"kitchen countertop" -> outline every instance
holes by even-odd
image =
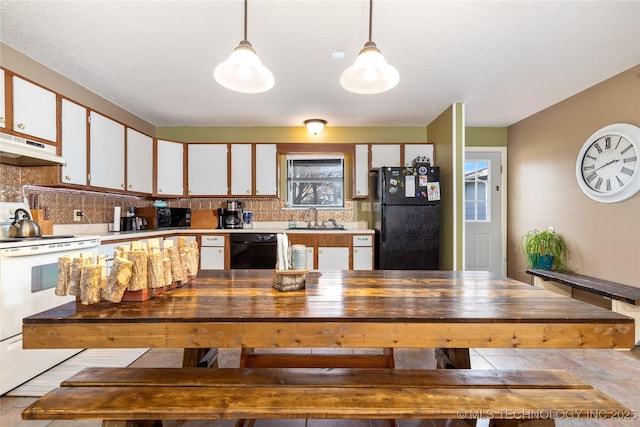
[[[91,231],[83,234],[82,226],[64,225],[57,226],[71,234],[78,236],[86,234],[99,235],[102,242],[106,242],[120,240],[130,240],[180,234],[184,235],[199,234],[262,233],[310,234],[344,234],[348,235],[359,234],[368,234],[373,235],[375,230],[367,228],[367,222],[352,222],[340,223],[346,229],[325,229],[319,230],[302,228],[288,229],[288,222],[255,222],[254,228],[248,229],[187,228],[175,228],[120,232],[109,232],[105,223],[104,231],[96,230],[96,227],[92,227]],[[298,224],[301,227],[307,226],[305,221],[304,225]]]

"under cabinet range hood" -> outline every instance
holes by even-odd
[[[56,155],[56,147],[51,145],[29,140],[23,138],[2,133],[0,133],[0,162],[18,166],[34,166],[57,165],[63,165],[67,162],[60,156]]]

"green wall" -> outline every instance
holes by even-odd
[[[467,127],[465,130],[465,146],[470,147],[507,147],[507,127],[490,127],[486,128],[482,127]]]
[[[254,142],[277,143],[313,142],[324,143],[382,143],[386,142],[405,143],[422,143],[427,142],[427,134],[426,127],[333,127],[329,124],[320,135],[310,135],[303,126],[296,127],[156,127],[156,137],[173,141],[190,142]]]

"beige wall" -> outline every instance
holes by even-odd
[[[508,128],[508,276],[529,282],[524,259],[518,250],[520,236],[530,229],[552,226],[562,235],[570,250],[570,266],[578,273],[640,287],[640,193],[623,202],[608,204],[595,202],[582,193],[577,184],[575,173],[576,157],[583,144],[592,133],[605,125],[621,122],[631,123],[640,126],[640,65],[624,72],[513,125]]]

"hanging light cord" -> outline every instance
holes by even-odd
[[[247,37],[247,0],[244,0],[244,39],[242,40],[248,40]]]
[[[373,41],[372,40],[372,6],[373,0],[370,0],[370,5],[369,24],[369,42]]]

